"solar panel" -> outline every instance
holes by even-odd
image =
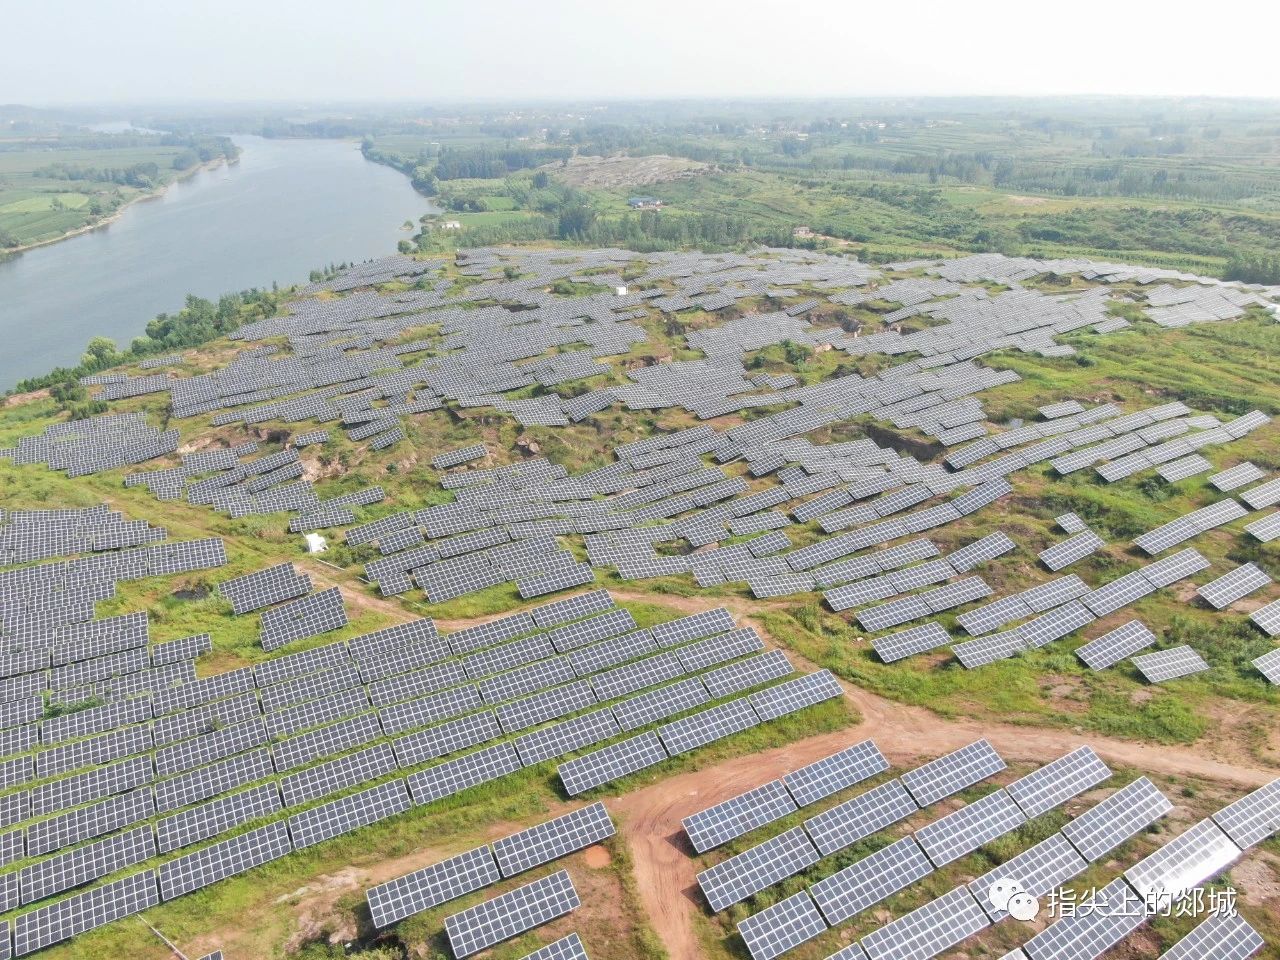
[[[266,611],[262,615],[260,641],[264,650],[271,652],[289,643],[339,629],[347,625],[348,620],[340,588],[333,587],[320,592]]]
[[[791,876],[816,862],[821,857],[802,828],[794,827],[712,867],[699,873],[697,880],[713,912],[719,912],[733,905],[787,877]]]
[[[274,772],[269,749],[262,748],[158,782],[154,786],[156,808],[158,812],[165,812],[203,800],[270,776]]]
[[[1019,630],[1016,629],[978,638],[954,645],[951,650],[966,669],[974,669],[1012,656],[1026,649],[1026,644],[1022,641]]]
[[[612,709],[618,724],[622,729],[630,731],[667,717],[711,702],[705,687],[698,678],[687,678],[677,682],[630,698],[614,705]]]
[[[1273,637],[1280,634],[1280,600],[1276,600],[1254,611],[1250,616],[1250,620],[1268,635]]]
[[[1212,470],[1212,464],[1202,456],[1198,454],[1191,454],[1168,462],[1157,468],[1159,475],[1168,482],[1173,483]]]
[[[536,635],[471,654],[463,661],[467,674],[474,679],[492,676],[541,659],[551,657],[555,652],[545,635]]]
[[[1253,660],[1252,665],[1272,684],[1280,685],[1280,648],[1277,648]]]
[[[603,804],[598,802],[493,842],[493,851],[503,876],[510,877],[606,839],[615,833],[615,828]]]
[[[889,769],[889,763],[873,741],[866,740],[785,775],[782,780],[798,805],[804,807]]]
[[[699,712],[659,727],[657,731],[668,754],[674,756],[710,743],[759,724],[760,718],[746,699],[737,699]]]
[[[859,943],[871,960],[927,960],[990,925],[986,916],[967,889],[961,886],[865,936]]]
[[[1092,591],[1081,598],[1080,603],[1096,616],[1101,617],[1134,603],[1153,591],[1157,587],[1140,573],[1136,571],[1120,577]]]
[[[693,672],[707,668],[747,654],[763,650],[764,643],[753,628],[747,627],[734,630],[728,633],[707,638],[678,648],[674,651],[687,672]]]
[[[1004,769],[1006,765],[987,740],[982,739],[904,773],[900,779],[920,807],[924,807],[961,790]]]
[[[1280,537],[1280,510],[1245,525],[1245,531],[1261,543],[1269,543]]]
[[[1224,575],[1198,588],[1197,593],[1207,602],[1216,609],[1221,609],[1266,586],[1272,582],[1272,578],[1254,563],[1246,563]]]
[[[150,756],[142,755],[94,769],[88,772],[38,785],[30,791],[31,815],[40,816],[104,798],[113,794],[122,793],[150,782],[154,776]]]
[[[872,640],[872,646],[883,662],[891,663],[915,654],[928,651],[951,643],[952,639],[946,630],[936,620],[925,623],[894,634]]]
[[[999,789],[917,830],[914,836],[936,867],[941,867],[973,851],[1025,822],[1026,817],[1006,791]]]
[[[694,614],[650,628],[654,639],[661,647],[670,647],[715,634],[727,632],[734,628],[734,622],[731,614],[725,608],[722,607]]]
[[[650,731],[592,752],[559,765],[558,772],[566,792],[571,796],[577,796],[587,790],[656,764],[667,758],[667,754],[658,735]]]
[[[126,867],[140,863],[154,856],[156,851],[152,831],[148,825],[76,849],[67,853],[31,864],[20,871],[20,879],[23,904],[29,904],[111,874]]]
[[[1077,649],[1076,654],[1089,668],[1095,670],[1106,669],[1155,643],[1157,638],[1144,623],[1134,619],[1088,642]]]
[[[580,900],[568,872],[562,870],[446,918],[445,928],[454,957],[463,958],[570,912],[580,906]]]
[[[673,652],[664,652],[659,654],[591,677],[593,688],[601,701],[614,699],[675,678],[684,674],[684,667]]]
[[[388,735],[395,735],[419,727],[434,723],[478,709],[485,705],[476,686],[468,684],[382,708],[377,712],[384,732]]]
[[[794,673],[794,668],[783,650],[774,649],[705,673],[700,677],[713,699],[721,699],[770,681],[780,679]]]
[[[656,653],[658,649],[648,630],[638,630],[574,651],[570,658],[575,673],[579,676],[584,676],[604,670],[649,654]]]
[[[1158,683],[1204,671],[1210,668],[1199,654],[1186,644],[1170,649],[1132,657],[1131,661],[1149,682]]]
[[[1149,903],[1158,903],[1165,899],[1176,900],[1195,887],[1217,875],[1240,856],[1241,851],[1212,819],[1204,819],[1125,871],[1125,880]]]
[[[781,780],[774,780],[687,817],[681,822],[695,850],[703,853],[799,809]]]
[[[582,747],[597,744],[618,735],[621,731],[610,709],[603,708],[537,730],[517,738],[514,743],[525,766],[529,767],[548,759],[562,756]]]
[[[1062,832],[1082,856],[1091,863],[1096,861],[1172,810],[1173,805],[1148,778],[1143,777],[1130,783],[1063,826]]]
[[[991,899],[993,885],[1002,880],[1015,880],[1028,895],[1038,898],[1044,897],[1066,881],[1084,872],[1089,865],[1061,833],[1054,833],[1041,842],[1008,860],[969,883],[969,890],[994,924],[1008,915],[1004,907],[998,907]]]
[[[1230,804],[1212,815],[1213,821],[1242,849],[1248,849],[1280,830],[1280,779],[1277,779]]]
[[[293,850],[285,821],[278,821],[161,864],[159,871],[160,893],[165,902],[284,856]]]
[[[394,742],[395,760],[400,767],[407,768],[496,739],[502,735],[502,730],[493,711],[484,711],[464,716],[399,738]]]
[[[637,626],[630,611],[624,608],[616,608],[602,614],[556,628],[548,633],[548,638],[558,652],[564,653],[604,639],[635,630]]]
[[[276,738],[288,737],[301,731],[317,727],[367,711],[370,705],[364,687],[356,687],[331,694],[322,699],[294,706],[278,712],[266,715],[263,719],[268,732]]]
[[[518,732],[547,720],[554,719],[579,711],[598,702],[588,681],[579,680],[574,682],[543,691],[499,707],[497,712],[503,729],[510,733]]]
[[[219,583],[217,592],[232,603],[233,613],[239,615],[259,610],[277,603],[299,597],[311,592],[312,586],[310,578],[305,574],[299,574],[291,563],[287,562]]]
[[[873,834],[887,826],[898,822],[915,813],[919,807],[899,780],[891,780],[819,814],[804,822],[804,828],[822,854],[827,856]]]
[[[159,853],[163,854],[213,837],[249,822],[278,812],[282,809],[279,789],[273,784],[264,784],[242,792],[223,796],[159,820],[155,825],[156,843]]]
[[[1144,923],[1147,917],[1143,902],[1122,879],[1116,879],[1093,895],[1076,904],[1075,912],[1059,919],[1025,943],[1022,949],[1030,960],[1092,960],[1101,955]]]
[[[155,808],[150,789],[144,787],[127,794],[29,825],[25,830],[26,856],[39,856],[122,828],[144,820],[154,813]],[[25,811],[16,819],[26,819]]]
[[[1252,510],[1259,510],[1280,503],[1280,477],[1249,489],[1239,496]]]
[[[1162,955],[1162,960],[1247,960],[1260,952],[1266,945],[1264,939],[1242,916],[1218,912],[1213,913]]]
[[[1108,779],[1112,772],[1090,746],[1085,745],[1008,784],[1006,789],[1029,819],[1040,815]]]
[[[801,891],[739,922],[737,928],[753,960],[770,960],[811,939],[825,930],[827,926],[807,891]]]
[[[537,627],[546,627],[609,610],[616,605],[607,590],[596,590],[590,592],[556,601],[533,608],[528,611]]]
[[[747,699],[761,720],[770,721],[824,701],[843,697],[843,691],[838,681],[830,671],[826,669],[784,682],[749,695]]]
[[[456,655],[462,655],[512,639],[523,634],[533,632],[537,627],[532,617],[525,611],[514,614],[461,630],[450,634],[445,638]]]
[[[288,822],[294,848],[299,850],[385,819],[407,810],[412,803],[404,780],[396,779],[293,815]]]
[[[380,738],[384,734],[376,715],[370,713],[356,716],[276,743],[273,748],[273,761],[277,772],[284,773],[324,757],[328,757],[352,748],[362,746]]]
[[[932,872],[934,868],[915,839],[909,836],[888,845],[814,884],[809,891],[829,925],[841,923],[908,886]]]
[[[1209,567],[1210,562],[1195,550],[1188,548],[1140,569],[1138,573],[1156,588],[1164,587]]]
[[[521,768],[519,755],[512,744],[503,742],[469,754],[465,754],[409,776],[407,782],[415,804],[421,805],[443,797],[452,795],[474,786],[491,781]]]
[[[366,890],[366,896],[375,928],[382,929],[401,920],[498,881],[501,877],[488,846],[481,846]]]
[[[588,960],[586,952],[577,933],[572,933],[564,937],[536,950],[525,956],[520,960]]]
[[[156,887],[156,873],[149,870],[107,884],[18,916],[14,922],[14,956],[23,956],[154,906],[159,902]]]
[[[1049,570],[1058,571],[1095,552],[1105,546],[1104,541],[1094,532],[1087,529],[1040,552],[1038,556],[1041,561]]]
[[[1069,534],[1075,534],[1087,529],[1086,522],[1073,512],[1070,512],[1065,514],[1055,517],[1055,522],[1061,530]]]
[[[1246,461],[1233,467],[1226,469],[1207,478],[1209,483],[1222,492],[1228,492],[1260,479],[1264,476],[1263,471],[1251,462]]]

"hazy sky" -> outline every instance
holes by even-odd
[[[0,0],[0,30],[6,37],[0,62],[0,101],[34,104],[123,101],[410,100],[736,96],[874,96],[898,94],[1158,94],[1280,97],[1280,72],[1272,49],[1280,27],[1280,5],[1271,0],[1196,2],[1131,0],[862,2],[842,0],[405,0]]]

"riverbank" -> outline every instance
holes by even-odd
[[[223,293],[305,283],[311,271],[394,253],[405,221],[415,222],[434,207],[418,195],[400,172],[366,161],[355,143],[324,140],[268,140],[252,136],[236,136],[239,158],[234,164],[202,170],[161,193],[157,202],[132,205],[107,230],[95,229],[67,241],[32,250],[0,266],[0,339],[22,346],[0,352],[0,392],[60,367],[75,368],[89,339],[103,335],[126,350],[158,314],[181,311],[190,293],[216,304]]]
[[[172,179],[148,191],[140,193],[127,201],[110,214],[94,222],[64,233],[59,236],[0,250],[0,263],[6,262],[26,251],[52,245],[105,228],[116,222],[129,209],[140,202],[162,198],[171,188],[203,172],[215,169],[225,164],[229,166],[239,162],[239,155],[233,158],[219,157],[201,163],[182,171]]]

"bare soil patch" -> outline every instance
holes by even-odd
[[[654,155],[643,157],[614,156],[610,157],[588,156],[575,156],[562,163],[547,164],[540,168],[568,185],[581,188],[605,188],[629,186],[642,186],[677,180],[700,175],[713,169],[706,164],[665,155]]]

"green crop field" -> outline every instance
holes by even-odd
[[[232,148],[216,140],[172,137],[102,136],[70,131],[57,136],[29,138],[0,136],[0,257],[6,249],[57,240],[66,234],[100,222],[132,200],[158,190],[205,159],[224,155]]]

